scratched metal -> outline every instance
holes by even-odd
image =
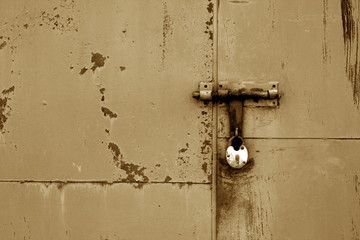
[[[1,0],[0,33],[0,165],[0,179],[63,180],[99,180],[133,182],[195,182],[208,183],[211,178],[212,106],[199,103],[190,96],[200,81],[210,81],[212,77],[212,53],[213,49],[212,30],[212,1],[184,1],[179,5],[177,1],[109,1],[105,3],[97,1],[40,1],[35,4],[22,0],[7,2]]]
[[[281,94],[280,107],[276,109],[266,108],[245,107],[243,129],[245,140],[249,153],[249,163],[239,170],[233,170],[226,164],[225,153],[229,133],[227,128],[229,120],[224,105],[219,107],[218,131],[219,135],[218,142],[219,170],[217,188],[218,239],[290,239],[294,240],[311,239],[348,239],[355,240],[360,238],[360,206],[359,182],[360,130],[358,48],[358,8],[357,1],[292,1],[280,0],[258,1],[249,0],[243,1],[220,0],[219,13],[219,79],[232,79],[260,81],[278,81]]]

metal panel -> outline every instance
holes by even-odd
[[[278,81],[281,94],[280,105],[278,109],[245,107],[243,131],[249,154],[249,162],[243,169],[233,170],[226,164],[225,155],[226,144],[229,136],[229,122],[226,105],[219,104],[218,137],[219,170],[217,186],[218,239],[348,239],[359,239],[360,217],[358,186],[360,170],[359,164],[360,130],[359,92],[358,73],[358,8],[357,1],[346,0],[342,1],[292,1],[280,0],[258,1],[249,0],[245,1],[221,0],[219,7],[219,60],[219,79],[237,79],[241,81]]]
[[[347,15],[339,1],[317,1],[307,0],[295,3],[284,0],[254,1],[238,1],[222,0],[219,7],[219,79],[237,79],[241,81],[279,81],[280,90],[282,95],[279,110],[266,110],[255,108],[246,108],[244,114],[244,137],[360,137],[360,122],[359,100],[359,83],[350,77],[349,67],[355,76],[359,71],[351,67],[355,64],[357,40],[352,38],[348,39],[344,33],[356,34],[357,28],[346,30],[346,22],[343,29],[343,18],[356,22],[358,18],[354,13],[357,8],[356,1],[345,0],[354,10]]]
[[[160,182],[210,182],[211,176],[212,106],[198,103],[191,98],[191,92],[199,81],[212,80],[212,70],[211,1],[158,1],[43,1],[33,2],[17,0],[1,2],[0,44],[5,44],[0,50],[0,99],[8,99],[5,107],[1,107],[2,121],[0,137],[1,164],[0,175],[2,179],[75,180],[90,180]]]
[[[310,140],[288,139],[284,140],[264,139],[247,139],[247,147],[251,155],[248,163],[243,169],[239,170],[229,168],[224,157],[220,157],[218,183],[218,239],[329,239],[333,240],[342,239],[358,239],[360,222],[360,182],[359,178],[360,168],[359,162],[360,151],[360,140]],[[219,152],[221,156],[225,156],[223,144],[219,144]]]
[[[1,183],[0,188],[1,195],[0,206],[1,210],[0,229],[2,239],[32,239],[43,240],[52,239],[56,240],[73,239],[103,240],[138,239],[210,239],[211,199],[209,185],[197,184],[192,185],[166,184],[147,184],[141,189],[135,189],[129,184],[102,185],[98,184],[69,184],[65,185],[34,183],[21,184],[17,183]]]

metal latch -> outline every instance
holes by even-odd
[[[210,82],[201,82],[199,85],[199,91],[193,92],[193,97],[205,101],[210,101],[220,99],[235,99],[239,100],[252,99],[275,99],[279,97],[278,86],[278,82],[268,82],[264,83],[254,82],[239,82],[220,81],[216,89],[214,83]]]
[[[256,102],[259,102],[259,106],[278,107],[279,93],[278,82],[238,82],[220,81],[217,86],[210,82],[199,82],[199,91],[193,92],[193,97],[205,101],[212,101],[221,100],[229,104],[228,110],[229,108],[230,129],[231,135],[226,153],[226,158],[229,165],[234,168],[241,168],[247,163],[248,153],[244,140],[242,137],[242,133],[243,111],[244,101],[248,99],[252,99]],[[265,104],[260,102],[259,100],[265,100]]]

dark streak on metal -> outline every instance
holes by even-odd
[[[353,13],[354,9],[359,12],[359,8],[358,3],[355,7],[352,3],[353,0],[341,0],[342,25],[343,27],[344,49],[346,57],[346,71],[348,80],[350,81],[353,89],[352,96],[353,94],[353,100],[359,110],[360,98],[360,85],[359,62],[359,43],[358,24],[359,18],[357,13]]]
[[[79,74],[82,75],[88,70],[86,67],[84,67],[80,70]]]
[[[245,1],[234,0],[229,2],[233,3],[249,3],[249,1]]]
[[[164,68],[165,60],[166,56],[167,38],[170,35],[172,35],[172,19],[169,14],[167,8],[167,4],[168,3],[164,2],[163,7],[163,41],[161,46],[162,48],[162,57],[161,68]]]
[[[323,0],[323,44],[322,48],[323,56],[323,63],[327,63],[330,59],[330,51],[327,44],[327,38],[328,32],[327,27],[328,9],[328,0]]]
[[[7,42],[5,40],[4,42],[0,44],[0,50],[6,46],[7,44]]]

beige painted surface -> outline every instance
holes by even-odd
[[[9,239],[153,239],[208,239],[211,233],[211,192],[210,185],[212,173],[212,104],[204,105],[191,98],[191,94],[200,81],[212,79],[213,40],[212,31],[212,1],[204,0],[165,1],[119,0],[102,1],[46,0],[33,1],[19,0],[14,1],[0,0],[0,186],[1,190],[0,223],[1,235]],[[66,185],[61,190],[51,185],[47,188],[42,185],[53,181],[60,181]],[[97,184],[114,183],[110,186],[101,187]]]
[[[219,155],[219,166],[217,195],[218,239],[281,239],[298,240],[309,239],[336,240],[340,239],[355,240],[360,238],[360,197],[359,193],[360,157],[360,123],[357,47],[358,11],[357,1],[344,0],[340,1],[295,1],[279,0],[257,1],[238,1],[222,0],[219,7],[219,80],[253,81],[278,81],[282,95],[279,109],[245,108],[243,130],[249,153],[249,163],[241,170],[231,170],[225,162],[226,141],[229,133],[226,103],[219,105],[218,151]]]
[[[6,45],[0,51],[1,91],[14,87],[14,91],[1,96],[9,99],[5,111],[8,115],[1,134],[1,150],[2,154],[0,175],[2,179],[88,179],[120,181],[128,178],[129,173],[117,166],[122,161],[141,172],[135,179],[141,181],[154,181],[163,182],[168,175],[174,182],[209,182],[211,151],[211,125],[212,107],[199,105],[191,97],[191,92],[202,79],[212,80],[212,43],[206,30],[211,14],[207,11],[208,1],[184,1],[179,8],[177,1],[109,1],[105,3],[97,1],[41,1],[36,4],[19,0],[15,1],[1,1],[1,35]]]
[[[60,240],[70,239],[87,240],[163,239],[210,239],[211,230],[209,222],[210,216],[210,197],[209,185],[197,184],[180,186],[176,184],[147,184],[141,189],[136,189],[130,184],[121,183],[112,185],[88,184],[70,184],[66,185],[34,183],[30,184],[10,183],[0,183],[1,198],[0,203],[1,212],[0,225],[1,239],[28,239],[45,240],[49,239]]]
[[[356,55],[357,39],[352,42],[352,53],[347,53],[344,43],[341,5],[340,1],[333,1],[325,0],[319,1],[307,0],[295,2],[284,0],[252,1],[240,1],[220,0],[219,15],[219,80],[231,79],[241,81],[278,81],[282,95],[279,109],[266,110],[253,108],[245,110],[244,129],[244,137],[305,137],[309,138],[318,137],[360,137],[360,116],[359,105],[353,101],[359,96],[358,86],[353,86],[346,73],[348,66],[352,63],[346,61],[348,55]],[[354,0],[354,21],[356,21],[356,5]],[[350,60],[354,61],[355,56]],[[354,97],[353,92],[357,93]]]

